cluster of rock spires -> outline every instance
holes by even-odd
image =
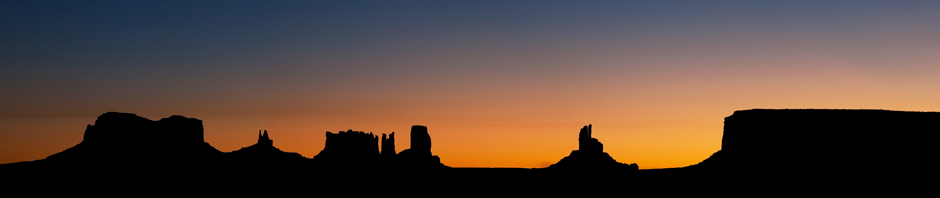
[[[313,157],[313,160],[320,162],[346,166],[368,164],[376,163],[379,155],[378,137],[370,133],[366,133],[359,131],[347,130],[349,131],[341,131],[337,133],[326,132],[326,141],[324,149],[317,155]]]
[[[335,167],[366,167],[376,165],[388,166],[402,168],[448,168],[441,163],[439,157],[431,154],[431,140],[427,131],[427,127],[419,125],[413,125],[411,133],[411,148],[405,150],[400,153],[396,153],[394,142],[394,131],[390,135],[382,134],[382,148],[379,152],[379,137],[371,133],[349,130],[336,133],[326,132],[326,143],[324,149],[317,155],[313,159],[314,162],[324,166]]]

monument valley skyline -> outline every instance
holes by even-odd
[[[933,133],[939,129],[940,112],[834,109],[751,109],[736,111],[724,120],[721,148],[699,163],[679,168],[639,169],[636,163],[624,163],[610,156],[601,140],[594,137],[593,125],[583,126],[578,133],[578,147],[556,163],[544,168],[483,168],[451,167],[441,163],[441,157],[431,150],[435,146],[430,128],[420,125],[411,126],[409,148],[396,153],[394,134],[382,135],[351,130],[325,133],[326,147],[312,159],[278,149],[268,130],[258,131],[256,143],[231,152],[222,152],[205,142],[202,120],[178,115],[152,120],[128,113],[110,112],[99,115],[93,125],[88,125],[79,144],[40,160],[0,165],[0,172],[12,182],[11,189],[31,191],[38,188],[63,187],[92,188],[104,185],[129,190],[148,190],[152,189],[197,191],[221,194],[241,194],[245,191],[226,189],[252,186],[302,188],[318,193],[388,193],[388,189],[406,189],[417,186],[424,187],[410,192],[425,191],[429,189],[486,194],[497,192],[538,194],[577,193],[610,193],[628,190],[634,193],[662,193],[667,189],[706,188],[734,192],[720,187],[735,186],[760,191],[786,191],[790,193],[833,192],[854,194],[871,192],[845,191],[850,189],[880,187],[877,191],[894,192],[899,188],[926,191],[927,184],[910,177],[931,177],[933,173],[931,155],[936,153],[933,143]],[[355,192],[350,188],[363,189],[355,183],[377,180],[385,182],[374,190]],[[95,178],[98,182],[78,182],[85,178]],[[846,184],[833,188],[832,183]],[[403,181],[388,182],[390,178]]]
[[[0,3],[0,112],[0,164],[38,160],[79,144],[86,126],[104,112],[128,112],[153,120],[179,115],[203,120],[205,141],[222,152],[231,152],[256,143],[258,130],[267,130],[278,149],[312,158],[325,147],[325,132],[354,131],[395,134],[398,153],[408,148],[411,125],[428,126],[434,142],[433,154],[441,157],[441,163],[453,167],[548,167],[579,147],[577,129],[590,123],[605,152],[620,162],[638,164],[640,169],[683,167],[703,161],[722,147],[724,118],[741,109],[875,109],[940,112],[940,56],[939,3],[864,1],[762,2],[639,1],[389,2],[357,1],[325,2],[198,2],[176,1],[142,2],[44,2],[16,1]]]

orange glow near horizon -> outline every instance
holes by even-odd
[[[594,124],[594,136],[604,143],[605,151],[617,160],[626,163],[638,163],[642,169],[680,167],[697,163],[720,149],[721,135],[724,117],[730,115],[733,111],[701,111],[685,112],[682,105],[671,108],[636,108],[630,113],[619,113],[615,111],[597,112],[591,116],[570,116],[570,111],[538,111],[533,113],[544,116],[521,116],[508,111],[495,115],[482,113],[414,115],[375,118],[382,121],[349,119],[338,116],[271,118],[241,118],[203,119],[206,141],[223,152],[229,152],[255,143],[257,130],[268,130],[277,147],[286,152],[297,152],[310,159],[323,149],[326,131],[352,130],[371,132],[376,134],[396,132],[396,147],[398,151],[408,148],[410,128],[414,123],[428,126],[432,139],[432,152],[441,157],[443,163],[453,167],[543,167],[556,162],[577,148],[577,132],[580,127],[587,124]],[[21,120],[15,123],[1,123],[7,126],[21,126],[7,129],[21,132],[22,136],[4,143],[4,163],[40,159],[74,145],[81,141],[84,124],[94,124],[94,118],[56,120],[55,124],[46,124],[47,120],[34,122]],[[840,108],[857,109],[872,105],[863,103],[846,103],[839,105],[833,104],[822,106],[791,104],[802,108]],[[58,131],[55,138],[38,138],[29,136],[31,131]],[[884,106],[878,108],[897,110],[914,110],[915,100],[904,105]],[[138,114],[154,120],[167,116],[154,116]],[[775,108],[764,106],[760,108]]]
[[[203,120],[206,142],[225,153],[255,144],[258,130],[268,130],[276,148],[311,158],[323,149],[326,131],[355,130],[381,134],[395,132],[398,152],[408,148],[411,125],[427,125],[432,141],[432,152],[450,167],[543,167],[557,162],[578,147],[578,131],[584,125],[593,124],[593,134],[616,161],[638,164],[641,169],[679,167],[696,164],[720,149],[724,118],[741,109],[881,109],[907,111],[940,111],[940,29],[932,19],[937,19],[936,7],[898,3],[788,2],[744,3],[726,2],[727,6],[710,2],[660,3],[655,1],[576,5],[544,3],[470,4],[431,3],[367,3],[273,2],[270,7],[238,4],[215,5],[211,3],[161,6],[36,4],[25,1],[10,4],[30,4],[0,11],[0,21],[9,27],[0,32],[0,89],[0,164],[41,159],[81,143],[86,124],[94,124],[96,117],[110,111],[133,113],[152,120],[178,115]],[[75,15],[55,15],[64,9]],[[180,17],[161,17],[177,12]]]
[[[130,112],[154,120],[177,114],[203,120],[206,141],[221,151],[229,152],[255,143],[257,130],[268,130],[277,147],[284,151],[300,153],[309,159],[323,149],[326,131],[355,130],[378,134],[396,132],[396,148],[400,151],[408,148],[411,124],[429,126],[433,154],[440,156],[444,164],[454,167],[542,167],[556,162],[577,148],[577,135],[581,126],[593,124],[595,137],[604,144],[604,150],[620,162],[638,164],[641,169],[679,167],[695,164],[720,149],[723,119],[737,110],[764,108],[882,109],[916,111],[940,111],[940,93],[932,86],[940,83],[930,75],[939,72],[933,65],[940,61],[931,56],[905,62],[918,72],[897,75],[895,71],[861,67],[857,61],[834,59],[828,56],[797,55],[791,57],[721,59],[720,55],[704,60],[689,61],[665,59],[644,64],[667,65],[728,65],[723,67],[691,68],[674,71],[617,72],[618,67],[596,68],[586,71],[575,68],[559,68],[543,77],[512,78],[521,75],[536,75],[525,72],[512,72],[504,77],[480,79],[491,75],[466,73],[429,77],[419,76],[416,83],[404,81],[384,84],[384,78],[343,81],[356,89],[329,89],[309,94],[292,85],[245,87],[274,95],[247,97],[242,93],[228,93],[227,99],[216,104],[205,94],[179,95],[147,105],[128,103],[101,104],[89,98],[80,98],[78,103],[90,106],[63,118],[14,118],[0,121],[0,125],[15,135],[0,139],[2,163],[36,160],[63,150],[80,142],[85,125],[94,123],[96,116],[107,111]],[[615,65],[618,59],[600,59],[559,63],[574,65],[586,64]],[[767,68],[754,68],[741,65],[772,65]],[[59,106],[52,105],[45,110],[51,112]],[[186,97],[198,99],[187,102]]]

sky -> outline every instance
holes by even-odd
[[[577,149],[579,128],[592,123],[594,136],[604,144],[604,151],[620,162],[638,164],[641,169],[679,167],[696,164],[721,148],[723,120],[737,110],[764,108],[884,109],[940,112],[940,1],[551,1],[3,1],[0,6],[0,163],[38,160],[80,143],[86,126],[108,111],[133,113],[155,121],[176,114],[203,120],[206,142],[225,153],[255,144],[258,130],[268,130],[276,148],[311,158],[323,149],[326,131],[356,130],[378,134],[396,132],[396,150],[407,150],[411,125],[427,125],[432,141],[432,153],[451,167],[546,167]]]

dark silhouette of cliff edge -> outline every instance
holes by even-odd
[[[878,110],[773,109],[753,109],[737,111],[725,118],[724,132],[721,149],[708,158],[687,169],[734,178],[766,180],[772,178],[781,180],[795,178],[803,179],[810,178],[817,182],[824,181],[887,182],[876,178],[893,177],[907,177],[903,175],[934,175],[932,158],[937,154],[933,134],[940,132],[940,112],[913,112]]]
[[[554,170],[571,170],[594,171],[634,171],[638,170],[638,165],[634,163],[632,164],[626,164],[618,162],[607,153],[603,151],[603,144],[597,139],[592,137],[592,125],[582,127],[579,133],[579,150],[573,150],[570,155],[565,157],[555,164],[550,165],[547,169]]]

